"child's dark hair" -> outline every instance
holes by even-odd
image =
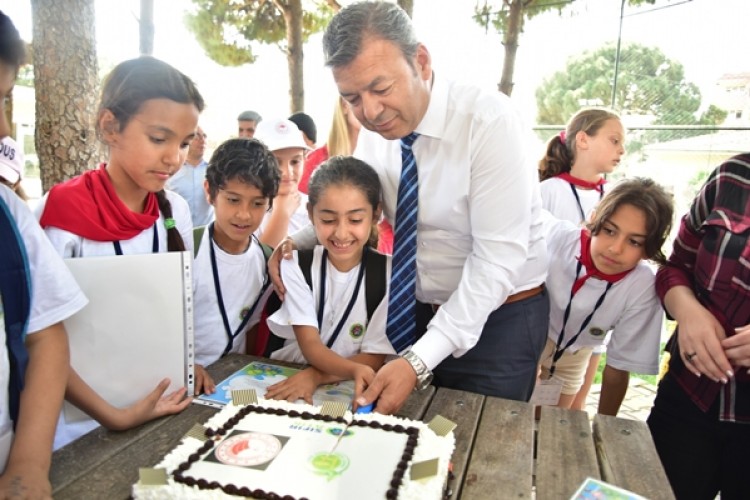
[[[117,121],[120,130],[124,129],[132,117],[136,115],[145,102],[152,99],[168,99],[179,103],[192,104],[202,113],[204,106],[204,100],[191,79],[167,63],[149,56],[143,56],[138,58],[125,61],[117,65],[104,80],[97,116],[106,110],[111,111]],[[97,133],[100,134],[99,125],[97,120]]]
[[[576,158],[576,152],[575,145],[578,132],[583,132],[590,136],[596,135],[599,130],[608,120],[613,119],[620,120],[619,116],[613,112],[605,109],[594,108],[582,110],[572,117],[567,126],[565,131],[552,137],[548,142],[545,156],[539,161],[539,180],[542,181],[565,172],[569,172]]]
[[[0,10],[0,60],[16,68],[16,72],[25,62],[25,45],[11,19],[4,13]]]
[[[599,233],[604,223],[612,217],[619,207],[626,204],[641,210],[644,214],[646,219],[646,237],[644,247],[644,252],[647,258],[659,264],[666,264],[666,259],[662,247],[671,230],[673,215],[673,197],[662,187],[651,179],[647,178],[636,177],[621,181],[606,194],[595,209],[594,220],[587,225],[588,229],[595,235]]]
[[[308,194],[309,206],[313,207],[317,204],[322,193],[325,189],[333,185],[349,185],[362,191],[372,208],[373,212],[377,211],[382,198],[382,189],[378,175],[372,167],[366,163],[351,156],[333,156],[322,164],[313,172],[308,185]],[[378,243],[377,220],[373,220],[373,224],[368,242],[371,247],[376,248]]]
[[[244,183],[252,185],[259,189],[264,197],[268,198],[270,206],[277,193],[281,179],[277,162],[274,156],[263,143],[256,139],[237,138],[227,140],[216,149],[210,158],[206,172],[209,189],[209,194],[212,200],[216,197],[218,190],[224,187],[228,181],[236,179]]]
[[[103,85],[97,116],[108,110],[115,116],[119,130],[123,130],[140,109],[145,102],[152,99],[168,99],[179,103],[193,104],[200,113],[204,108],[204,100],[191,79],[165,62],[148,56],[144,56],[125,61],[117,65],[106,78]],[[185,246],[181,236],[173,223],[167,223],[168,251],[184,251]],[[166,220],[172,220],[172,207],[163,190],[156,193],[160,211]],[[96,126],[97,135],[101,136],[98,119]]]

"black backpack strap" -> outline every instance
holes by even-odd
[[[302,250],[298,252],[298,263],[308,285],[312,290],[311,268],[313,256],[313,250]],[[263,353],[264,357],[270,357],[271,353],[283,347],[284,343],[284,339],[274,334],[269,329],[266,347]],[[266,311],[266,315],[269,317],[281,307],[281,302],[275,291],[269,297],[265,305]],[[273,250],[268,247],[272,253]],[[261,244],[264,247],[268,246]]]
[[[386,291],[386,269],[387,257],[371,248],[367,259],[365,271],[365,296],[368,322],[383,299]],[[314,252],[313,250],[300,250],[298,254],[298,263],[308,286],[312,289],[311,269]],[[285,340],[269,332],[269,337],[264,356],[269,357],[272,352],[282,347]],[[282,303],[274,292],[269,298],[266,307],[268,316],[280,308]]]
[[[368,322],[369,322],[378,306],[382,301],[386,292],[386,267],[387,257],[374,249],[370,248],[366,264],[365,275],[365,296]]]
[[[312,291],[312,286],[311,269],[313,258],[314,250],[310,249],[311,250],[302,250],[298,251],[298,260],[299,266],[302,272],[306,282]]]
[[[24,385],[24,378],[28,360],[28,352],[25,345],[25,336],[31,309],[31,275],[25,246],[11,213],[4,200],[0,199],[0,292],[2,300],[9,364],[9,412],[15,428],[20,407],[20,395]]]

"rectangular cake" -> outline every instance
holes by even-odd
[[[263,400],[259,405],[236,406],[230,403],[206,423],[205,436],[196,437],[188,436],[155,467],[165,469],[168,477],[166,485],[133,485],[133,496],[137,499],[155,499],[178,498],[190,499],[250,497],[255,498],[326,500],[355,498],[359,500],[397,498],[439,499],[443,497],[454,443],[453,432],[438,437],[425,423],[379,414],[347,414],[337,418],[321,414],[318,407]],[[411,469],[414,464],[432,460],[436,473],[420,479],[412,480]]]

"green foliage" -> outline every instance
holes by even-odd
[[[253,53],[253,43],[276,44],[286,52],[287,24],[281,8],[277,5],[287,6],[290,1],[250,0],[191,0],[195,7],[194,12],[185,15],[185,24],[196,36],[199,43],[209,57],[224,66],[237,66],[255,61],[256,57]],[[325,2],[304,1],[302,17],[302,41],[304,42],[313,34],[320,31],[326,26],[334,13]]]
[[[475,22],[486,30],[491,26],[499,33],[507,32],[510,7],[513,2],[520,2],[523,15],[525,21],[530,20],[539,15],[547,11],[557,10],[558,14],[562,14],[567,7],[573,8],[574,0],[484,0],[483,4],[477,1],[473,18]],[[628,0],[628,5],[635,6],[646,4],[654,4],[656,0]]]
[[[496,2],[489,0],[485,0],[481,6],[477,1],[473,18],[475,22],[487,30],[490,25],[499,33],[503,33],[507,31],[510,8],[507,0]],[[576,0],[563,1],[559,0],[527,0],[521,3],[525,20],[530,20],[538,15],[551,10],[556,10],[561,14],[563,9]],[[499,6],[494,5],[499,2]]]
[[[683,65],[675,60],[668,59],[660,49],[636,44],[629,44],[621,48],[615,95],[616,108],[630,115],[647,116],[654,125],[716,125],[721,123],[727,113],[712,105],[700,115],[701,95],[697,85],[686,80]],[[615,44],[609,44],[594,51],[569,59],[565,69],[545,79],[536,92],[538,111],[538,124],[563,124],[582,107],[589,105],[611,106],[612,88],[614,84],[616,51]],[[711,131],[699,130],[663,131],[649,131],[636,141],[645,143],[656,142],[709,133]],[[631,142],[631,152],[636,144]]]

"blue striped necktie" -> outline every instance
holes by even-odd
[[[402,170],[399,184],[394,231],[394,241],[386,334],[397,354],[416,341],[416,318],[415,314],[416,300],[415,294],[416,276],[417,223],[418,207],[418,175],[416,161],[411,147],[419,134],[414,132],[401,139]]]

